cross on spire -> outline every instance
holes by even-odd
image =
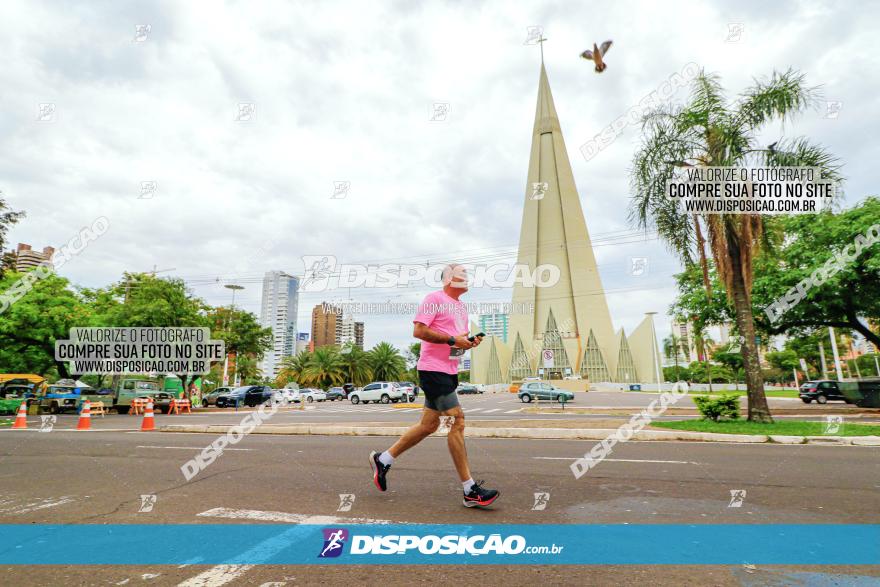
[[[542,66],[544,62],[543,45],[543,41],[544,43],[547,39],[541,33],[541,37],[537,40],[537,42],[540,46],[541,56],[541,60]]]

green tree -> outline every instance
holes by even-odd
[[[369,356],[367,352],[352,343],[347,343],[340,351],[340,356],[343,366],[346,381],[358,386],[362,386],[367,384],[372,380],[373,374],[369,361]]]
[[[769,334],[808,335],[817,328],[830,326],[859,333],[874,344],[880,347],[880,242],[864,247],[855,259],[840,258],[835,265],[836,272],[820,285],[810,286],[805,282],[828,262],[874,227],[880,227],[880,198],[870,197],[852,208],[838,212],[827,211],[817,214],[780,217],[774,221],[772,234],[776,243],[773,255],[762,255],[758,261],[753,294],[753,301],[759,326]],[[787,306],[781,314],[776,310],[766,309],[777,301],[786,298],[797,301]],[[799,283],[806,293],[802,297],[798,291]],[[767,314],[778,316],[778,320],[772,321]],[[853,254],[856,249],[850,248],[848,254]]]
[[[294,382],[301,385],[305,385],[306,379],[305,371],[309,364],[312,353],[306,349],[295,355],[282,358],[282,360],[278,375],[276,379],[276,386],[283,387],[289,382]]]
[[[338,349],[334,346],[324,346],[314,349],[303,372],[303,377],[305,385],[314,385],[324,389],[344,383],[346,377],[345,366]]]
[[[50,272],[46,277],[37,280],[31,275],[32,282],[29,291],[0,314],[0,372],[36,373],[45,376],[56,370],[60,377],[69,378],[74,375],[68,371],[68,362],[55,362],[55,341],[69,339],[71,328],[89,324],[91,310],[78,294],[70,289],[68,280]],[[8,272],[0,280],[0,293],[6,291],[26,277],[26,273]]]
[[[5,253],[7,244],[6,239],[9,228],[25,216],[25,212],[21,211],[15,211],[9,208],[2,196],[2,192],[0,192],[0,255],[4,256],[0,261],[0,278],[2,278],[6,268],[11,270],[15,267],[11,267],[12,260],[5,257]]]
[[[750,421],[772,422],[765,394],[756,342],[751,300],[754,260],[765,241],[763,216],[756,214],[688,214],[683,203],[665,197],[666,183],[673,178],[676,167],[713,166],[728,167],[759,166],[809,166],[821,168],[825,179],[839,180],[837,161],[821,147],[810,144],[806,139],[780,140],[766,149],[758,147],[759,136],[766,125],[775,120],[787,122],[795,115],[807,109],[818,101],[815,90],[806,86],[802,75],[788,71],[774,74],[766,81],[757,81],[731,104],[725,97],[718,76],[701,72],[693,82],[690,99],[686,105],[661,107],[645,116],[643,123],[643,144],[635,156],[632,175],[633,195],[632,218],[639,227],[654,226],[663,240],[689,265],[699,260],[704,276],[704,287],[709,288],[708,266],[705,248],[707,243],[726,293],[733,305],[737,330],[746,338],[742,350],[748,390],[748,417]]]
[[[374,378],[380,381],[399,381],[406,370],[406,361],[396,348],[388,342],[380,342],[369,351],[369,363],[372,369]]]
[[[96,316],[94,322],[109,326],[122,327],[202,327],[210,325],[206,318],[207,305],[200,299],[193,296],[187,290],[184,280],[171,278],[158,278],[154,275],[139,273],[125,273],[122,281],[105,290],[90,291],[88,295],[95,303]],[[177,373],[187,396],[189,384],[199,378],[198,374]],[[237,367],[242,363],[238,360]]]
[[[672,372],[672,381],[679,381],[683,379],[680,376],[680,369],[678,359],[680,352],[687,356],[689,351],[687,343],[684,338],[676,335],[673,332],[670,336],[663,340],[663,351],[666,357],[674,360],[674,369]]]

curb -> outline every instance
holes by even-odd
[[[641,430],[634,432],[629,440],[644,441],[691,441],[737,443],[819,444],[830,445],[880,446],[880,437],[875,436],[857,437],[811,437],[767,435],[741,435],[676,431]],[[466,428],[465,436],[471,438],[557,439],[586,440],[602,440],[614,434],[615,429],[512,428]],[[303,435],[366,436],[399,436],[409,428],[393,426],[309,425],[284,425],[280,426],[263,426],[253,429],[252,434]],[[225,434],[237,426],[223,425],[166,425],[159,428],[158,432],[179,432]],[[436,433],[431,436],[444,436],[446,433]]]

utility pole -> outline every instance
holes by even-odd
[[[225,284],[224,287],[232,291],[232,301],[230,309],[230,320],[229,324],[231,325],[234,311],[235,293],[239,290],[244,290],[243,286],[235,284]],[[224,360],[223,377],[223,386],[227,386],[229,379],[228,375],[229,353],[228,351]],[[236,368],[237,366],[237,360],[236,362]]]

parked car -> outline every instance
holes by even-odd
[[[245,392],[244,403],[245,406],[258,406],[271,400],[275,394],[275,390],[268,386],[260,385],[249,386]]]
[[[405,381],[403,382],[397,382],[397,385],[401,387],[404,391],[407,397],[408,401],[413,402],[418,395],[419,388],[412,382]]]
[[[819,380],[817,381],[808,381],[802,384],[799,390],[799,396],[804,403],[810,403],[814,400],[820,404],[824,404],[831,400],[849,402],[841,392],[836,381],[826,380]]]
[[[345,399],[345,394],[342,387],[331,387],[326,393],[326,400],[331,401],[341,400]]]
[[[300,390],[286,387],[282,389],[278,389],[274,390],[275,396],[279,403],[286,404],[295,403],[299,402],[299,391]]]
[[[404,393],[402,388],[393,382],[375,382],[367,385],[360,390],[355,390],[349,394],[349,399],[352,404],[357,404],[362,402],[366,404],[370,402],[387,404],[391,402],[397,402],[404,398]]]
[[[244,387],[239,387],[217,397],[215,405],[219,408],[234,407],[244,405],[244,401],[246,393],[250,386],[242,386]]]
[[[217,400],[219,396],[227,394],[231,392],[235,388],[229,387],[220,387],[204,395],[201,402],[202,407],[208,407],[217,404]]]
[[[483,392],[475,385],[467,383],[460,383],[456,389],[457,394],[482,394]]]
[[[317,401],[322,402],[326,400],[327,396],[325,392],[319,389],[311,388],[300,389],[298,401],[303,401],[310,403]]]
[[[546,400],[570,402],[574,400],[574,393],[557,388],[550,384],[539,382],[527,382],[522,385],[517,394],[518,398],[524,403],[528,403],[534,400]]]

